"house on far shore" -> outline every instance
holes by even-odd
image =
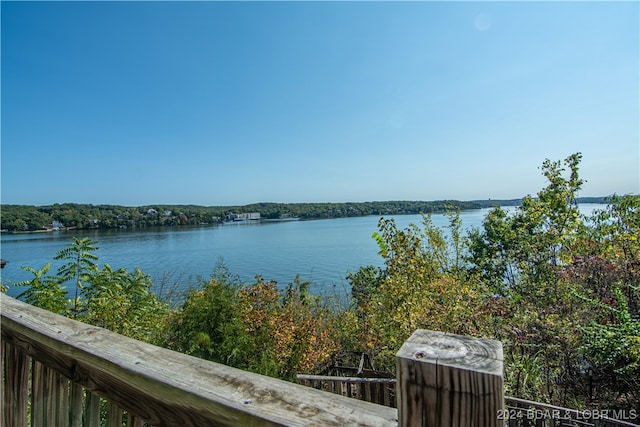
[[[55,220],[51,222],[51,223],[49,226],[50,229],[56,231],[54,230],[59,230],[64,228],[64,224],[62,222]]]
[[[226,222],[227,221],[232,221],[236,222],[241,221],[257,221],[261,219],[260,213],[258,212],[252,212],[250,213],[230,214],[225,217]]]

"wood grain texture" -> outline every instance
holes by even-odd
[[[94,393],[88,392],[86,396],[86,404],[85,415],[86,423],[87,427],[100,427],[100,397]]]
[[[0,295],[2,323],[2,339],[76,383],[116,404],[121,408],[155,426],[250,426],[254,425],[357,426],[390,426],[397,424],[397,410],[315,390],[304,386],[270,378],[199,359],[127,338],[103,329],[80,323],[20,302],[5,295]]]
[[[503,356],[501,342],[477,339],[462,336],[418,329],[402,347],[397,355],[397,371],[398,379],[397,388],[399,419],[399,424],[403,426],[450,427],[496,427],[502,423],[498,416],[503,406]]]
[[[4,375],[2,375],[3,384],[2,395],[2,425],[9,427],[23,427],[27,425],[28,415],[28,388],[24,385],[28,384],[30,367],[29,357],[22,351],[4,342],[2,344],[2,366]]]
[[[392,378],[347,377],[298,374],[297,379],[298,383],[320,390],[324,390],[330,392],[394,408],[396,407],[395,399],[396,379]]]
[[[83,407],[83,399],[84,391],[81,385],[77,384],[71,383],[70,392],[70,402],[69,425],[71,427],[82,427]]]

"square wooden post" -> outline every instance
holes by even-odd
[[[464,336],[418,329],[403,345],[396,356],[397,366],[397,396],[399,426],[445,427],[496,427],[504,424],[503,369],[503,357],[502,344],[498,341],[472,338]]]

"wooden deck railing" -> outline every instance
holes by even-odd
[[[299,374],[296,379],[300,384],[317,389],[345,396],[394,408],[397,407],[395,396],[396,384],[397,382],[395,378],[374,378],[352,377],[343,377]]]
[[[2,427],[43,426],[141,426],[145,424],[156,426],[232,426],[287,425],[345,426],[349,425],[388,426],[397,425],[397,410],[383,406],[322,392],[306,387],[224,366],[140,342],[27,305],[4,295],[0,295],[3,365]]]
[[[540,404],[508,398],[506,407],[502,389],[502,348],[499,342],[419,330],[404,344],[397,356],[397,379],[343,378],[322,389],[331,393],[243,371],[143,343],[30,306],[4,295],[0,295],[2,367],[2,427],[44,426],[62,427],[223,426],[287,425],[334,426],[503,426],[508,415],[545,409]],[[549,426],[553,425],[634,426],[625,422],[593,424],[522,423],[520,417],[509,420],[508,427]],[[318,381],[314,386],[329,381],[323,377],[306,377],[305,381]]]
[[[505,427],[638,427],[638,424],[623,420],[624,418],[640,420],[640,409],[636,412],[605,410],[590,410],[580,411],[537,402],[505,396],[505,407],[500,416],[505,422]],[[309,375],[299,374],[297,378],[298,382],[309,387],[382,405],[396,407],[395,394],[397,379],[383,378],[369,378]]]

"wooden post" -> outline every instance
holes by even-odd
[[[397,398],[399,426],[448,427],[496,427],[504,424],[503,410],[504,406],[503,387],[503,355],[502,346],[499,341],[476,339],[463,336],[425,330],[417,330],[403,345],[397,354]]]

